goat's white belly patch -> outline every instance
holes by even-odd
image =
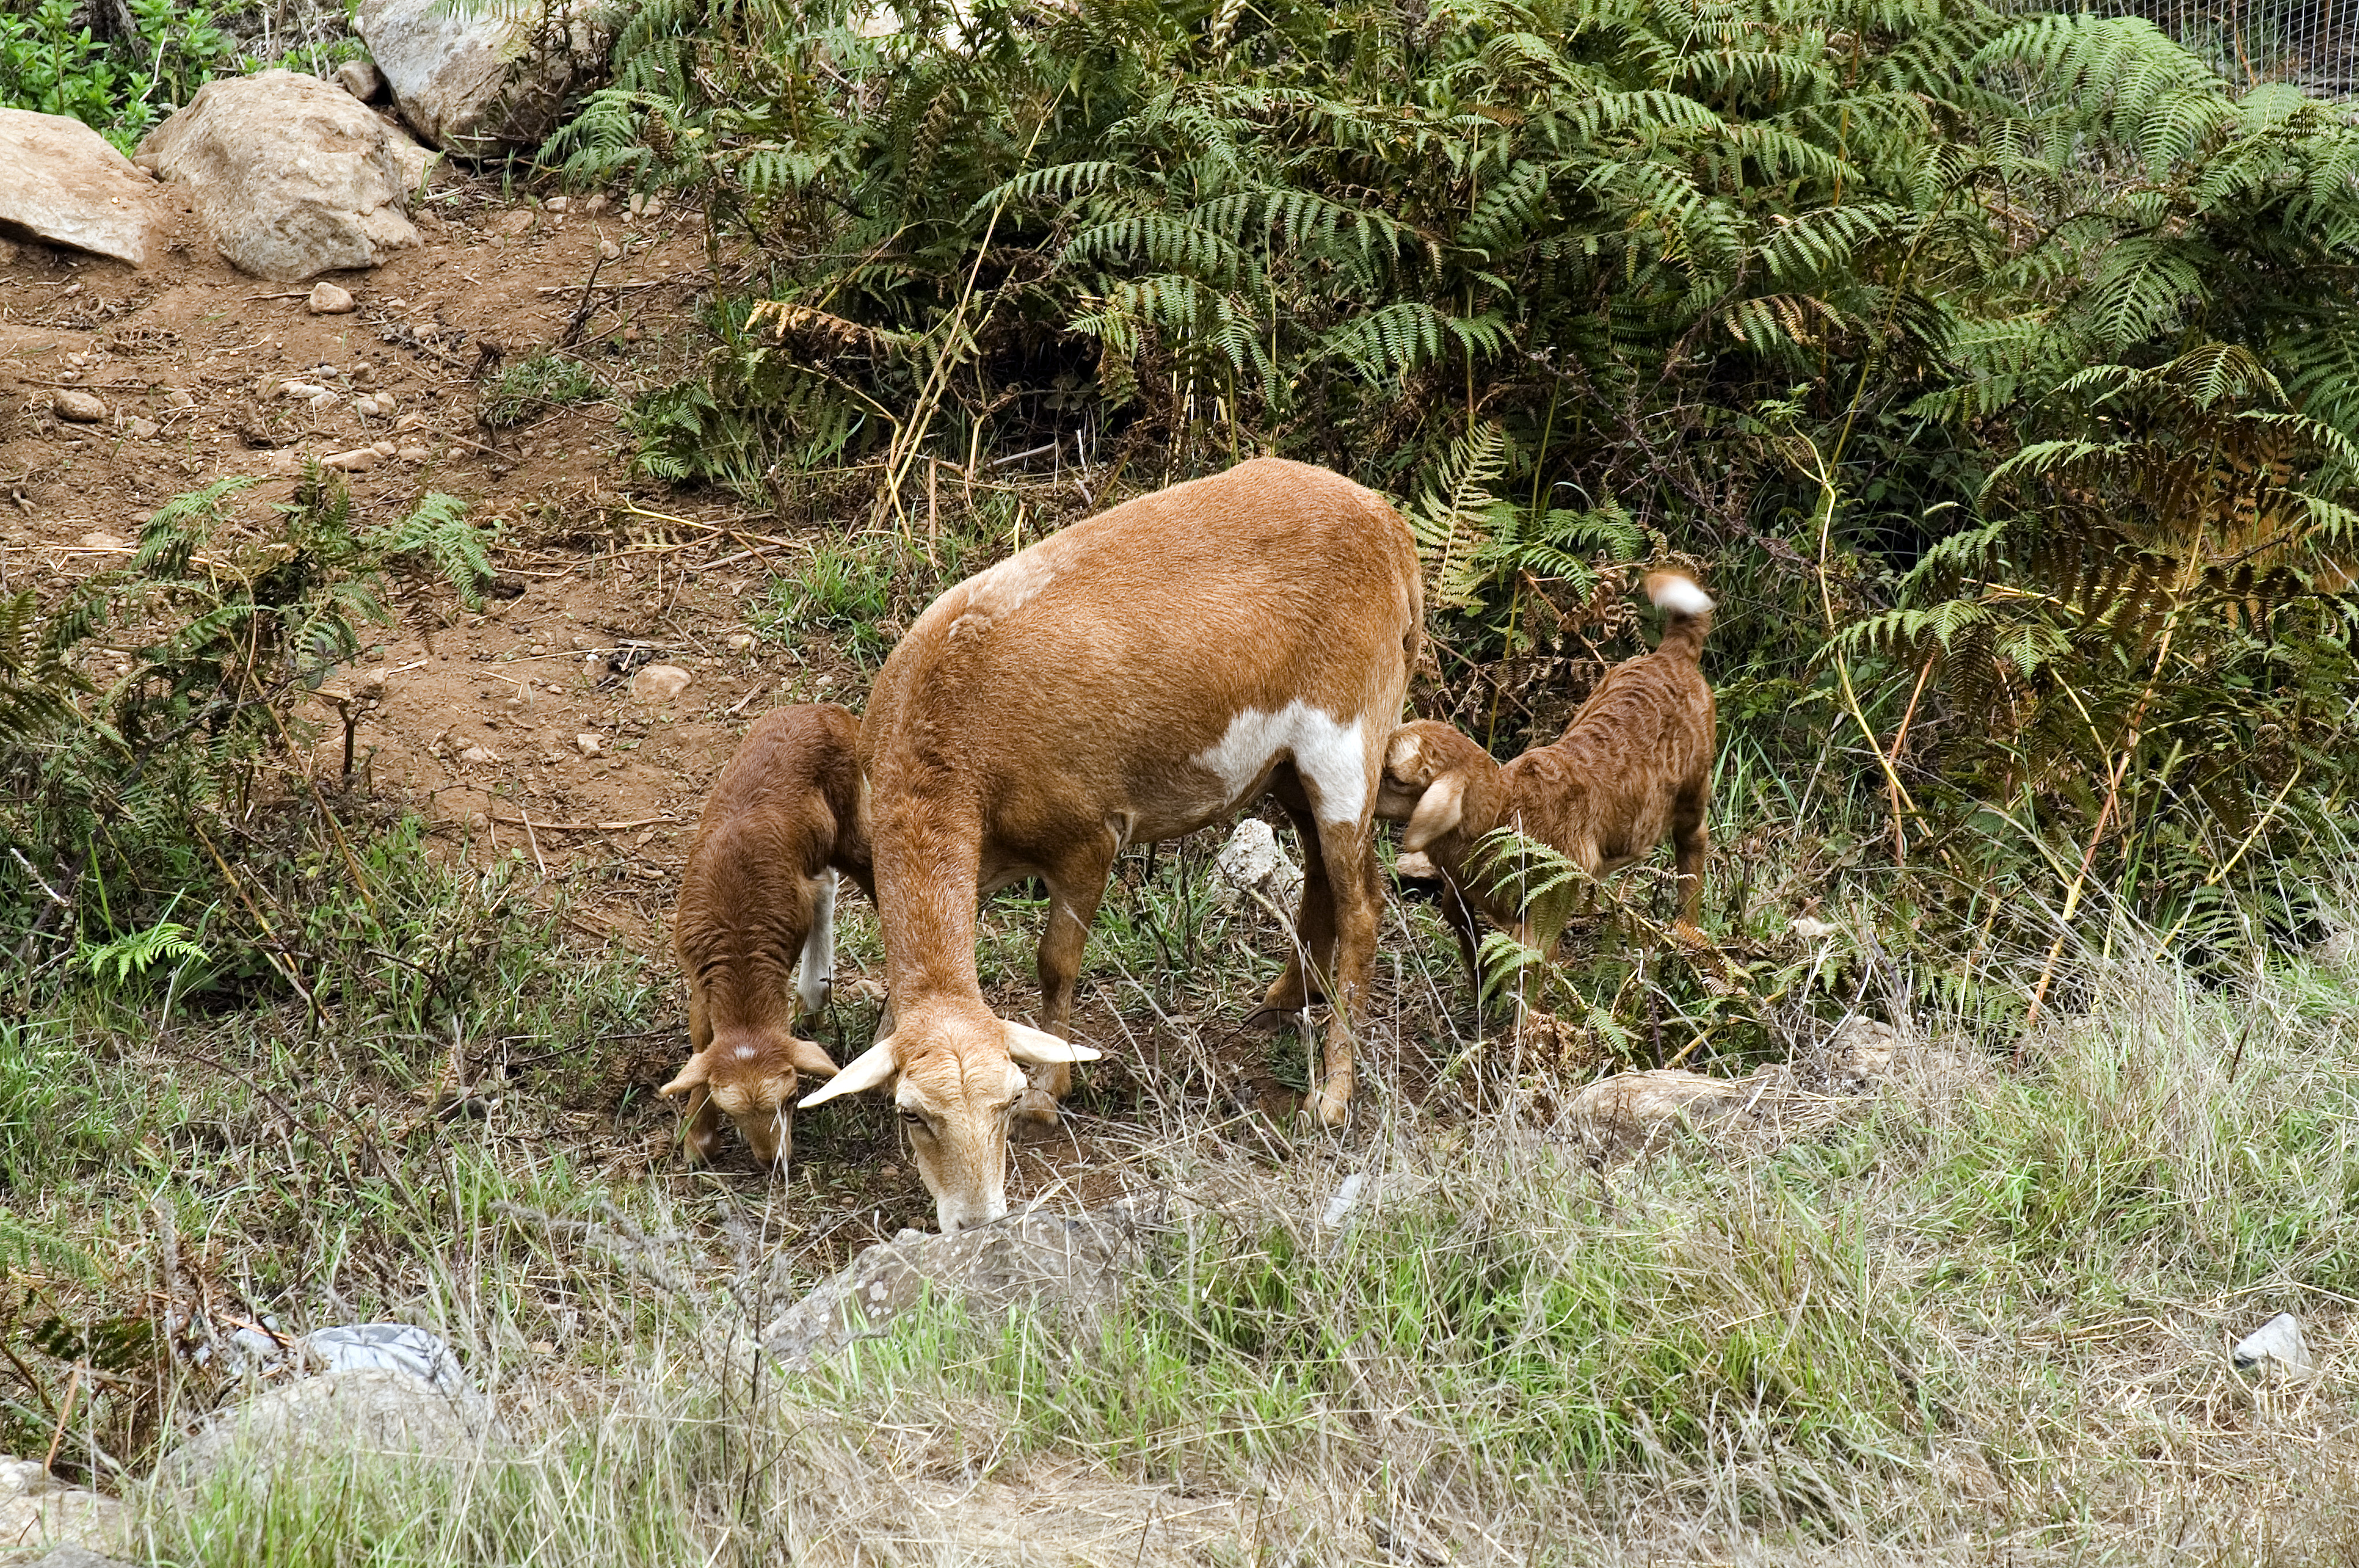
[[[1308,788],[1318,820],[1330,823],[1357,823],[1366,802],[1367,784],[1364,722],[1358,717],[1344,726],[1325,712],[1298,699],[1274,714],[1250,708],[1234,716],[1220,741],[1191,758],[1192,762],[1222,780],[1234,804],[1281,754],[1290,756]]]

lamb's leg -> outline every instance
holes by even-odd
[[[824,869],[808,885],[808,930],[800,952],[796,989],[801,1015],[813,1016],[824,1008],[830,997],[834,963],[834,916],[837,885],[836,872]]]
[[[1097,910],[1113,861],[1114,849],[1111,838],[1074,849],[1044,878],[1050,896],[1048,922],[1038,950],[1037,964],[1042,992],[1041,1028],[1062,1038],[1070,1038],[1071,1011],[1089,929]],[[1027,1069],[1030,1084],[1017,1110],[1018,1118],[1046,1129],[1059,1122],[1058,1104],[1071,1090],[1071,1065],[1064,1062]]]
[[[1708,849],[1707,816],[1708,801],[1700,795],[1691,798],[1682,797],[1677,804],[1672,826],[1680,923],[1692,929],[1700,929],[1701,879]]]

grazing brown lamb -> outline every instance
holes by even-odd
[[[1601,878],[1670,838],[1674,843],[1681,922],[1691,928],[1698,919],[1714,739],[1714,700],[1698,667],[1714,604],[1693,581],[1677,573],[1657,572],[1645,580],[1650,600],[1668,615],[1665,632],[1654,653],[1625,661],[1608,673],[1558,741],[1499,765],[1473,741],[1446,724],[1419,720],[1392,731],[1375,814],[1407,825],[1401,838],[1403,871],[1436,875],[1445,885],[1442,902],[1471,975],[1477,975],[1478,914],[1543,954],[1551,951],[1571,910],[1570,898],[1529,899],[1516,877],[1496,878],[1477,847],[1487,834],[1505,827],[1555,849],[1593,878]]]
[[[779,708],[755,722],[713,788],[689,853],[674,923],[675,950],[689,982],[691,1059],[661,1094],[687,1096],[686,1149],[692,1161],[711,1159],[723,1114],[734,1122],[756,1158],[774,1171],[783,1171],[792,1150],[791,1119],[800,1073],[832,1078],[838,1067],[818,1044],[793,1033],[798,1010],[815,1012],[826,1000],[833,960],[833,908],[838,875],[872,886],[856,716],[838,704]]]

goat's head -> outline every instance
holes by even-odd
[[[810,1107],[844,1094],[888,1087],[921,1175],[936,1202],[938,1226],[944,1234],[999,1218],[1006,1213],[1006,1183],[1010,1120],[1028,1085],[1025,1066],[1096,1059],[1098,1053],[1027,1026],[1000,1020],[983,1008],[960,1008],[901,1018],[896,1028],[801,1105]]]
[[[687,1136],[688,1152],[692,1160],[710,1161],[719,1140],[716,1119],[697,1113],[707,1103],[735,1124],[756,1158],[773,1173],[783,1173],[792,1152],[792,1118],[800,1073],[832,1078],[837,1068],[821,1046],[780,1029],[719,1037],[705,1050],[695,1054],[679,1075],[658,1092],[667,1097],[687,1096],[691,1115]]]
[[[1428,719],[1396,727],[1388,742],[1374,814],[1380,819],[1406,823],[1400,844],[1405,851],[1421,851],[1464,827],[1479,834],[1491,825],[1483,821],[1487,781],[1497,773],[1497,765],[1479,745],[1449,725]]]

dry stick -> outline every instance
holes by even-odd
[[[83,1368],[78,1365],[72,1371],[44,1462],[43,1470],[45,1475],[53,1472],[55,1461],[60,1449],[65,1430],[76,1405],[83,1374]]]
[[[1897,762],[1920,698],[1933,667],[1935,654],[1929,654],[1917,679],[1902,719],[1886,759],[1887,771],[1897,775]],[[1906,845],[1900,820],[1896,812],[1894,822],[1896,869],[1905,865]]]
[[[326,1011],[281,949],[283,945],[266,916],[257,907],[216,846],[191,817],[190,827],[220,870],[235,895],[260,927],[267,941],[264,954],[279,969],[306,1002],[312,1017],[325,1022]]]
[[[659,816],[610,822],[556,822],[545,821],[537,825],[530,824],[521,818],[500,818],[495,814],[486,812],[490,819],[516,826],[536,827],[551,831],[583,832],[616,831],[655,824],[666,820]]]
[[[2201,890],[2211,888],[2230,874],[2274,818],[2275,814],[2301,775],[2302,766],[2298,763],[2286,783],[2230,858],[2218,865],[2201,885]],[[2180,920],[2157,946],[2153,958],[2159,962],[2192,917],[2192,908],[2182,914]]]
[[[921,392],[913,418],[902,427],[886,460],[886,486],[884,495],[899,514],[899,489],[916,452],[928,435],[954,362],[960,330],[974,293],[977,277],[1009,198],[1003,193],[987,225],[957,305],[943,335],[942,350]],[[1040,117],[1017,167],[1022,172],[1066,91],[1062,84]]]
[[[518,805],[519,819],[524,827],[538,870],[545,881],[548,875],[546,864],[538,846],[533,824],[520,801]]]
[[[2117,804],[2122,783],[2141,736],[2142,719],[2159,685],[2180,616],[2201,558],[2200,550],[2192,545],[2158,643],[2153,669],[2125,724],[2119,756],[2111,768],[2107,792],[2075,877],[2069,887],[2056,939],[2049,951],[2013,1057],[2020,1065],[2071,928],[2071,922]]]

